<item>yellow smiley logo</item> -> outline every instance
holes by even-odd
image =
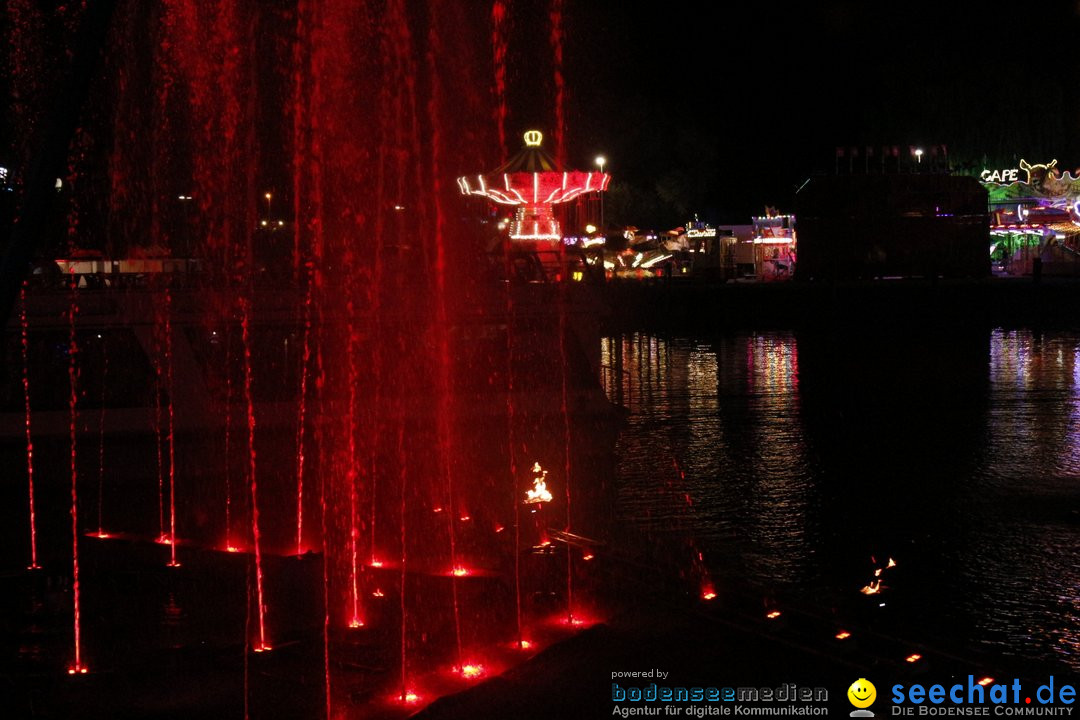
[[[876,689],[874,685],[864,678],[860,678],[849,687],[847,692],[848,698],[852,705],[857,708],[866,708],[873,704],[876,697]]]

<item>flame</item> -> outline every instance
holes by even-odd
[[[585,561],[589,561],[595,558],[595,555],[591,553],[587,553],[581,558]]]
[[[705,600],[712,600],[716,598],[716,593],[711,589],[706,589],[701,596]]]
[[[913,653],[905,658],[906,662],[910,663],[914,663],[920,660],[923,657],[917,653]]]
[[[232,545],[228,545],[225,549],[227,552],[234,553],[240,552],[240,549],[237,547]]]
[[[382,590],[378,588],[372,593],[373,597],[384,597],[384,593],[381,591]]]
[[[156,538],[155,542],[159,544],[167,545],[171,545],[173,541],[169,535],[165,534],[161,534]]]
[[[553,501],[553,496],[547,488],[546,482],[546,478],[548,471],[542,469],[538,461],[534,463],[532,471],[535,475],[533,482],[533,488],[527,491],[526,496],[526,504],[549,502]]]
[[[372,559],[369,563],[370,567],[376,568],[380,568],[384,566],[383,561],[376,559]]]
[[[364,627],[364,622],[358,617],[353,617],[349,623],[349,627],[354,629]]]
[[[406,691],[403,695],[400,696],[400,700],[408,704],[414,704],[420,701],[420,697],[414,692],[410,691]]]
[[[851,633],[844,631],[839,631],[835,636],[836,639],[841,640],[848,639],[851,635]]]
[[[253,648],[254,652],[259,653],[271,651],[273,647],[265,643],[260,643]]]
[[[986,686],[993,682],[994,678],[990,677],[984,677],[979,680],[977,684],[981,686]]]
[[[775,610],[770,612],[765,616],[769,619],[776,619],[782,615],[781,611]]]
[[[881,589],[881,580],[876,580],[860,589],[860,592],[866,595],[871,595],[880,593]]]
[[[470,571],[466,568],[458,566],[459,567],[452,568],[451,574],[457,577],[464,577],[469,575]]]
[[[897,564],[894,559],[890,557],[887,564],[887,568],[891,568],[896,566]]]
[[[68,675],[84,674],[88,674],[88,668],[84,665],[80,664],[76,664],[68,667]]]

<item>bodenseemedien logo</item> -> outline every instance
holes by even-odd
[[[875,717],[874,713],[867,709],[872,705],[876,698],[876,688],[871,682],[864,678],[860,678],[850,685],[847,692],[848,701],[857,709],[850,713],[850,717],[865,718],[871,718]]]

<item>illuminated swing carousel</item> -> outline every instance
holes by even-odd
[[[523,243],[551,244],[560,242],[562,236],[560,225],[554,214],[554,206],[570,201],[584,194],[605,191],[611,178],[606,173],[565,170],[541,147],[543,137],[541,131],[531,130],[524,134],[525,147],[498,168],[487,174],[461,177],[457,181],[463,194],[483,196],[496,204],[516,207],[515,214],[508,227],[510,240]]]

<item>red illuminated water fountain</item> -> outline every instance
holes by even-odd
[[[554,214],[555,206],[575,199],[587,193],[605,191],[611,177],[605,173],[567,170],[541,148],[543,137],[541,131],[531,130],[524,134],[525,147],[501,166],[486,174],[457,178],[462,194],[482,196],[497,204],[516,208],[514,217],[509,224],[509,239],[516,242],[555,243],[562,239],[560,225]]]

